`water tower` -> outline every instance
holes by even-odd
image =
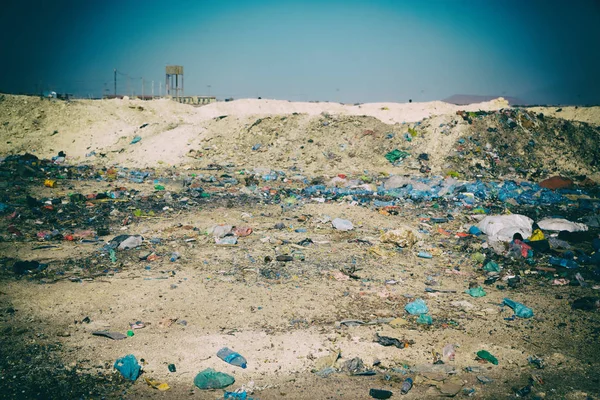
[[[177,98],[182,97],[184,93],[183,66],[182,66],[171,65],[173,66],[166,66],[166,81],[165,83],[166,95]]]

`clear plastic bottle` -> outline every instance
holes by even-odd
[[[226,347],[224,347],[217,352],[217,356],[224,361],[232,365],[238,366],[245,369],[247,366],[247,361],[243,356],[236,352]]]

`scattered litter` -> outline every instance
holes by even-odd
[[[194,380],[194,384],[201,389],[221,389],[232,385],[235,381],[234,377],[225,373],[218,372],[211,368],[207,368],[197,374]]]
[[[118,370],[124,378],[133,381],[137,379],[141,371],[141,367],[138,362],[135,356],[131,354],[127,355],[127,356],[117,359],[113,367]]]
[[[95,336],[100,336],[109,338],[113,340],[122,340],[127,338],[127,335],[117,332],[99,331],[95,331],[91,334]]]

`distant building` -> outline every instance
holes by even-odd
[[[184,104],[197,105],[206,105],[217,101],[215,96],[181,96],[179,97],[172,97],[172,100],[177,101]]]

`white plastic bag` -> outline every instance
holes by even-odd
[[[524,239],[531,237],[533,220],[527,216],[516,214],[510,214],[512,215],[486,216],[478,225],[479,229],[488,236],[490,242],[495,242],[499,241],[508,242],[512,241],[514,233],[520,233]]]

